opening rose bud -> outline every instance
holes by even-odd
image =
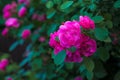
[[[80,19],[79,23],[81,24],[79,25],[83,27],[81,28],[88,29],[94,29],[95,27],[94,21],[92,20],[87,16],[80,16],[79,20]]]
[[[8,33],[9,29],[8,28],[4,28],[2,32],[2,36],[6,36]]]
[[[27,8],[25,7],[21,7],[21,8],[18,13],[19,18],[20,17],[24,17],[27,12]]]
[[[31,33],[31,31],[26,29],[26,31],[25,29],[22,33],[22,38],[24,39],[28,39],[26,38],[30,37]]]

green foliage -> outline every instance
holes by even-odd
[[[120,8],[120,0],[117,0],[114,4],[114,8]]]
[[[100,59],[105,62],[106,61],[108,60],[110,56],[108,52],[104,47],[101,47],[97,49],[97,53]]]
[[[53,6],[54,5],[52,1],[48,1],[46,5],[47,8],[52,8]]]
[[[96,22],[94,23],[99,23],[105,19],[101,16],[94,16],[92,19]]]
[[[118,71],[115,75],[114,80],[119,80],[120,78],[119,74],[120,76],[120,71]]]
[[[103,66],[103,65],[100,61],[96,60],[95,63],[95,67],[94,71],[95,75],[98,79],[101,78],[105,77],[107,74],[107,73],[104,67]]]
[[[70,7],[73,3],[73,1],[65,1],[60,7],[60,9],[65,9]]]
[[[31,2],[29,6],[25,6],[25,4],[17,4],[17,9],[15,13],[14,12],[12,17],[15,17],[19,19],[20,23],[20,27],[16,29],[14,28],[10,28],[7,36],[4,37],[8,38],[10,37],[15,38],[16,41],[9,47],[9,51],[12,52],[18,47],[28,43],[27,47],[25,48],[25,52],[24,52],[20,54],[24,56],[20,62],[14,61],[15,60],[10,58],[14,57],[17,58],[16,56],[9,55],[8,53],[0,51],[0,60],[4,58],[5,58],[9,59],[9,64],[7,67],[5,72],[0,72],[0,78],[1,80],[5,80],[6,77],[10,76],[14,78],[16,80],[72,80],[77,76],[81,76],[84,78],[82,79],[91,80],[103,80],[105,77],[109,79],[105,79],[106,80],[112,79],[116,80],[120,80],[119,76],[120,74],[119,70],[117,69],[119,66],[120,49],[119,51],[120,43],[120,39],[119,34],[120,28],[120,10],[119,12],[120,4],[120,0],[115,0],[117,1],[111,0],[112,1],[106,0],[30,0]],[[89,16],[95,23],[95,30],[91,30],[90,33],[90,37],[95,39],[97,42],[97,49],[96,53],[92,56],[86,58],[81,55],[83,57],[83,61],[80,63],[70,63],[64,62],[66,57],[66,51],[64,50],[60,52],[56,55],[53,53],[53,49],[48,46],[50,34],[56,31],[59,27],[62,24],[66,21],[71,20],[78,20],[80,15],[85,16]],[[1,0],[0,3],[0,33],[5,27],[6,29],[5,23],[6,19],[3,19],[3,14],[2,9],[6,4],[10,4],[13,1],[17,1],[15,0]],[[24,29],[28,29],[31,30],[31,35],[28,39],[24,40],[20,37]],[[18,12],[23,5],[27,8],[27,12],[25,16],[23,17],[18,17]],[[73,52],[77,51],[76,50],[75,46],[70,48],[66,50]],[[44,13],[45,15],[45,20],[38,20],[39,16],[43,15]],[[45,41],[41,42],[39,37],[45,37]],[[38,15],[36,19],[32,19],[32,18],[34,14]],[[117,36],[111,36],[114,32]],[[113,68],[112,65],[116,71],[111,72]],[[111,73],[109,73],[109,70],[108,65],[110,68]],[[113,76],[109,76],[112,72]],[[59,41],[59,40],[56,36],[56,40]],[[114,44],[115,40],[118,43]],[[116,59],[114,62],[114,57]],[[109,61],[113,61],[113,62],[109,62]]]
[[[95,30],[95,36],[97,40],[103,41],[108,38],[108,36],[109,32],[108,32],[107,28],[98,28],[98,26]]]
[[[93,61],[91,60],[93,59],[88,58],[84,58],[84,62],[86,69],[90,72],[92,72],[95,66]]]
[[[62,51],[58,53],[58,54],[53,57],[54,61],[55,64],[58,65],[62,64],[64,62],[66,55],[66,51],[62,50]]]

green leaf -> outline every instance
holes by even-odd
[[[94,16],[92,19],[96,22],[94,23],[99,23],[105,19],[101,16]]]
[[[93,72],[88,72],[87,70],[86,78],[87,76],[87,80],[93,80]]]
[[[56,72],[60,71],[61,69],[64,65],[65,64],[61,64],[61,65],[57,67]]]
[[[9,51],[13,51],[19,44],[19,42],[17,41],[15,42],[10,46]]]
[[[92,72],[94,68],[94,61],[93,63],[92,59],[88,58],[84,58],[84,62],[83,62],[85,65],[86,69],[90,72]]]
[[[1,56],[0,55],[0,60],[5,58],[9,58],[10,55],[6,53],[2,53],[4,54]],[[0,54],[1,54],[1,53],[0,52]]]
[[[29,58],[26,58],[18,65],[21,67],[23,67],[27,62],[28,64]]]
[[[65,9],[70,7],[73,3],[73,1],[67,1],[63,3],[60,7],[60,9]]]
[[[54,63],[57,65],[59,65],[63,63],[66,57],[66,52],[67,51],[63,50],[57,54],[53,59],[54,59]]]
[[[95,60],[95,66],[94,73],[97,78],[102,78],[106,76],[107,74],[106,70],[104,69],[103,65],[99,60]]]
[[[47,12],[47,19],[49,19],[53,17],[55,15],[56,11],[55,10],[51,10]]]
[[[96,7],[96,5],[95,4],[91,4],[89,7],[91,11],[95,11]]]
[[[107,50],[105,49],[107,48],[101,47],[97,49],[97,52],[101,60],[105,62],[106,61],[108,60],[110,56]]]
[[[34,12],[35,10],[32,6],[29,10],[29,14],[27,15],[31,16]]]
[[[0,17],[0,25],[2,25],[6,22],[5,21],[1,15]]]
[[[50,33],[53,33],[57,28],[57,24],[52,24],[49,28],[47,34],[49,37]]]
[[[55,4],[60,4],[62,1],[63,0],[53,0]]]
[[[54,4],[53,3],[52,1],[48,1],[46,4],[47,9],[48,8],[52,8]]]
[[[74,47],[69,48],[68,50],[71,52],[75,52],[76,51],[76,47],[72,46]]]
[[[8,65],[6,69],[7,73],[10,73],[19,69],[19,66],[18,65],[14,63],[15,64],[12,64]]]
[[[37,70],[41,69],[42,65],[42,60],[40,59],[34,59],[31,63],[31,65],[33,69],[33,70],[37,71]]]
[[[119,71],[115,74],[114,79],[115,80],[120,80],[120,71]]]
[[[95,31],[94,29],[96,39],[102,41],[108,38],[108,34],[109,34],[108,30],[105,28],[95,28]]]
[[[111,38],[109,37],[108,37],[103,41],[107,43],[112,42]]]
[[[65,65],[67,69],[71,70],[74,66],[74,63],[66,63]]]
[[[80,73],[81,73],[86,70],[86,68],[84,64],[82,64],[79,68]]]
[[[113,25],[112,21],[108,20],[107,22],[106,20],[106,26],[111,29],[113,26]]]
[[[117,0],[114,4],[114,8],[120,8],[120,0]]]

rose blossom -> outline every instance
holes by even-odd
[[[7,66],[9,63],[10,62],[6,59],[2,59],[1,62],[3,65]]]
[[[5,66],[4,65],[0,63],[0,71],[5,71]]]
[[[9,77],[5,80],[13,80],[13,78]]]
[[[24,39],[28,39],[26,38],[30,37],[31,33],[31,31],[27,29],[22,32],[22,38]]]
[[[62,25],[61,25],[58,31],[58,37],[60,41],[60,44],[65,47],[68,48],[73,47],[71,46],[76,46],[77,47],[79,43],[80,45],[81,33],[80,26],[78,22],[76,21],[67,21]]]
[[[17,28],[21,25],[20,24],[17,18],[10,18],[8,19],[7,19],[5,23],[6,27],[12,27]]]
[[[80,26],[81,26],[85,29],[94,29],[95,27],[94,21],[92,20],[87,16],[80,16],[79,20],[80,18],[79,24],[80,22]]]
[[[92,55],[94,55],[92,54],[96,52],[96,48],[97,48],[95,40],[91,39],[90,37],[83,34],[81,34],[82,41],[81,44],[80,43],[78,47],[76,47],[76,51],[74,52],[72,52],[68,50],[66,51],[67,55],[66,59],[64,60],[67,62],[81,62],[82,60],[82,56],[84,56],[88,57]]]
[[[82,77],[78,76],[77,77],[76,76],[74,80],[83,80]]]
[[[78,49],[80,50],[78,51],[82,54],[81,55],[88,57],[94,54],[95,53],[97,48],[96,41],[92,39],[88,36],[84,34],[82,34],[82,42]]]
[[[46,19],[46,15],[44,14],[42,15],[38,15],[37,20],[41,22],[41,21],[45,21]]]
[[[11,4],[6,4],[8,5],[5,5],[3,9],[3,13],[7,11],[10,11],[11,9]]]
[[[65,49],[59,44],[61,43],[57,40],[56,39],[58,35],[58,32],[55,32],[50,34],[50,38],[49,45],[54,48],[54,53],[56,54],[62,50]]]
[[[44,42],[46,40],[44,36],[41,36],[39,39],[40,42]]]
[[[8,28],[4,28],[2,32],[2,36],[6,36],[8,33],[9,29]]]
[[[83,59],[80,52],[78,51],[80,50],[76,50],[75,52],[68,51],[67,49],[66,53],[67,55],[65,61],[66,62],[82,62]]]
[[[25,7],[23,7],[19,10],[18,15],[20,17],[24,17],[27,12],[27,8]]]
[[[2,59],[0,62],[0,70],[3,71],[5,70],[9,62],[7,59]]]
[[[6,19],[7,19],[11,17],[12,15],[10,12],[6,11],[5,13],[4,11],[3,18]]]
[[[61,25],[58,31],[50,34],[50,39],[49,44],[53,49],[54,47],[54,54],[58,54],[58,52],[62,51],[60,50],[65,50],[66,52],[66,57],[65,62],[82,62],[83,58],[82,58],[83,56],[88,57],[92,55],[94,54],[92,53],[95,53],[97,48],[96,41],[85,34],[84,35],[81,31],[79,22],[75,21],[67,21]],[[75,47],[75,52],[74,50]]]

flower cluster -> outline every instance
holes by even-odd
[[[40,14],[34,13],[32,16],[32,20],[36,20],[40,22],[47,20],[46,19],[46,14],[38,15]]]
[[[21,18],[25,17],[25,16],[27,13],[27,8],[30,4],[30,0],[18,0],[18,3],[14,2],[13,2],[10,4],[5,5],[5,7],[3,9],[3,17],[5,20],[5,26],[7,26],[3,29],[2,34],[2,36],[7,36],[8,33],[11,28],[17,29],[18,28],[21,26],[21,22],[19,18]],[[27,32],[24,32],[24,29],[21,35],[22,38],[25,39],[28,37],[29,37],[30,33],[31,34],[29,29]],[[17,8],[20,7],[19,11],[17,11]],[[23,4],[26,4],[24,6],[20,6]],[[17,15],[16,17],[14,16]],[[28,32],[29,30],[29,34]]]
[[[95,40],[90,38],[90,37],[83,33],[81,28],[89,30],[90,29],[94,29],[95,25],[94,23],[89,17],[85,16],[80,16],[80,21],[67,21],[59,27],[59,30],[57,32],[51,33],[50,38],[49,45],[54,48],[54,53],[57,54],[62,50],[66,50],[66,56],[67,54],[65,61],[68,62],[81,62],[82,60],[82,56],[84,56],[88,57],[94,54],[92,53],[95,53],[96,49],[96,42]],[[72,48],[76,48],[75,49],[73,52]]]
[[[9,62],[7,59],[2,59],[0,62],[0,71],[5,71],[6,68]]]
[[[17,3],[16,2],[12,2],[11,4],[4,5],[6,6],[3,8],[3,17],[4,19],[8,19],[9,18],[13,16],[11,15],[16,13]]]

